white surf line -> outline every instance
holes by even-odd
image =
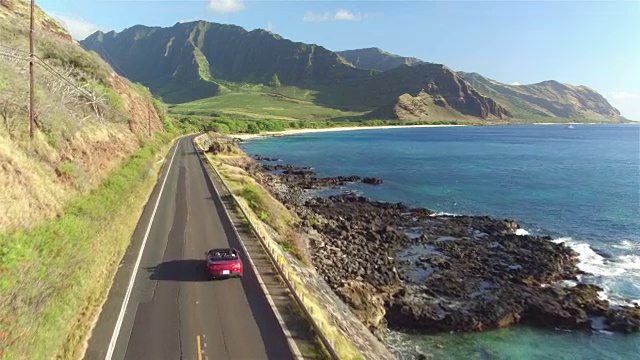
[[[215,184],[215,179],[210,178],[214,189],[221,202],[224,211],[233,229],[235,234],[245,253],[254,272],[264,294],[277,319],[279,324],[283,331],[290,349],[296,359],[302,359],[304,358],[299,348],[293,339],[293,338],[271,296],[266,285],[263,280],[241,237],[223,200],[222,197]],[[203,161],[202,156],[198,154],[198,157],[206,170],[207,165]],[[219,174],[212,164],[209,164],[213,171],[219,176]],[[194,139],[194,149],[197,153],[198,149]],[[264,247],[262,251],[268,251]],[[261,248],[262,248],[262,244],[258,241]],[[206,177],[210,175],[205,172]]]
[[[141,260],[155,215],[161,199],[168,176],[171,170],[171,166],[178,148],[181,140],[177,140],[175,147],[174,152],[169,163],[162,185],[159,192],[158,197],[145,234],[138,255],[122,305],[106,355],[104,360],[111,360],[113,355],[126,310],[131,294]]]

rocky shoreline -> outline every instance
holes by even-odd
[[[564,244],[552,242],[550,237],[515,235],[520,226],[513,220],[501,220],[483,216],[438,216],[428,209],[408,207],[400,203],[377,202],[354,194],[346,194],[320,198],[308,196],[308,190],[343,186],[350,182],[381,184],[382,180],[355,176],[349,177],[317,178],[311,168],[288,165],[262,165],[250,160],[244,166],[248,172],[300,218],[299,231],[319,233],[323,235],[309,244],[313,264],[333,290],[347,303],[366,326],[375,333],[384,327],[405,332],[429,333],[482,331],[522,323],[541,327],[589,331],[596,328],[625,333],[640,331],[640,307],[613,306],[598,296],[602,289],[595,285],[579,283],[578,254]],[[278,159],[258,158],[268,162]]]

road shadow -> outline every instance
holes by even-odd
[[[207,274],[204,260],[198,259],[187,259],[185,260],[174,260],[163,262],[155,266],[144,268],[150,274],[149,278],[152,280],[163,281],[194,282],[198,282],[211,281]]]

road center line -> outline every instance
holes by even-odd
[[[201,340],[200,335],[197,335],[197,356],[198,360],[202,360],[202,353]]]
[[[104,360],[111,360],[113,355],[126,310],[131,294],[141,260],[155,215],[160,202],[167,179],[170,172],[172,163],[181,141],[179,138],[176,143],[175,148],[167,169],[159,194],[144,237],[141,246],[130,280],[121,308],[107,352]]]

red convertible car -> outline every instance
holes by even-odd
[[[233,248],[215,248],[206,252],[206,265],[209,275],[212,279],[232,277],[243,277],[243,263],[237,250]]]

